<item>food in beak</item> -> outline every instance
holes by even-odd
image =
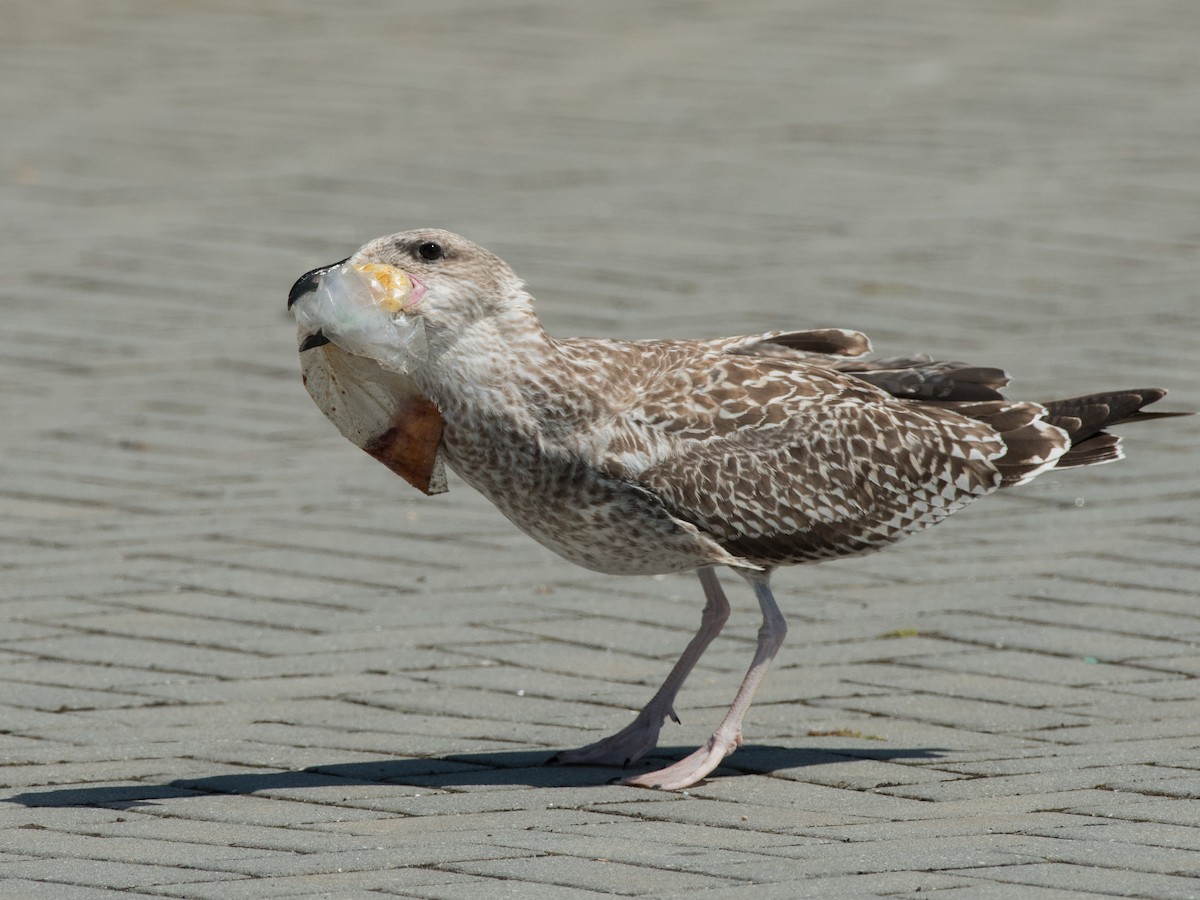
[[[291,306],[299,327],[299,342],[301,353],[331,343],[348,353],[373,360],[389,370],[402,374],[410,373],[425,360],[427,349],[423,320],[408,313],[424,298],[425,285],[397,267],[383,264],[352,265],[344,263],[333,267],[313,279],[312,289],[296,296]]]

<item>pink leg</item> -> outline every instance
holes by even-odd
[[[752,585],[762,610],[763,622],[758,633],[758,645],[749,669],[726,716],[705,745],[682,760],[663,769],[623,779],[622,784],[670,790],[685,788],[697,783],[713,770],[742,743],[741,725],[746,712],[770,664],[786,636],[787,626],[769,588],[769,572],[757,572],[750,574],[742,573]]]
[[[707,600],[700,627],[659,689],[630,725],[613,735],[581,748],[560,752],[549,760],[549,764],[599,764],[626,765],[642,756],[657,745],[660,728],[667,717],[679,722],[673,706],[676,695],[694,666],[706,649],[719,634],[729,617],[730,607],[714,571],[710,566],[697,570]]]

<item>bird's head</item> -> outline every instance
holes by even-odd
[[[512,310],[529,311],[531,304],[520,280],[503,260],[459,235],[439,229],[418,229],[371,240],[346,260],[308,272],[294,283],[287,304],[298,320],[301,353],[332,342],[346,352],[370,358],[395,371],[407,373],[422,365],[431,343],[452,341],[479,321],[501,317]]]

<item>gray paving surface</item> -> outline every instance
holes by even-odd
[[[874,558],[779,573],[776,582],[792,634],[747,723],[747,746],[705,785],[676,795],[606,785],[611,769],[543,769],[543,758],[619,728],[662,677],[698,619],[701,592],[692,577],[621,579],[576,570],[516,533],[461,482],[440,499],[421,497],[334,433],[302,391],[283,297],[295,276],[379,234],[424,224],[454,228],[503,254],[530,282],[548,326],[562,333],[683,336],[836,325],[865,329],[885,353],[917,349],[1008,366],[1031,398],[1162,383],[1180,408],[1197,408],[1200,388],[1200,6],[1190,0],[1002,0],[518,3],[42,1],[9,5],[0,34],[0,385],[0,784],[0,895],[37,898],[354,896],[580,898],[605,894],[686,898],[1200,896],[1200,542],[1195,419],[1128,429],[1125,463],[1046,477]],[[674,756],[707,736],[748,662],[757,621],[749,594],[734,583],[735,619],[692,678],[660,755]]]

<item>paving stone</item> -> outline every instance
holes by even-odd
[[[1094,825],[1103,824],[1104,820],[1077,815],[1036,811],[1027,813],[1005,815],[992,813],[981,815],[963,815],[952,818],[931,818],[908,821],[880,821],[857,824],[846,824],[816,827],[806,830],[806,834],[845,842],[915,839],[935,841],[943,837],[978,834],[1026,834],[1030,833],[1057,834],[1059,829],[1076,829],[1083,834]]]
[[[7,833],[4,840],[7,848],[34,858],[47,859],[77,858],[225,871],[237,871],[237,865],[226,868],[231,863],[263,857],[263,850],[216,845],[202,848],[194,845],[154,839],[72,834],[47,829],[26,827]]]
[[[822,878],[817,881],[802,878],[771,883],[755,883],[707,890],[704,897],[714,900],[748,900],[758,897],[768,900],[789,900],[793,898],[816,898],[847,895],[874,896],[903,896],[903,891],[930,892],[937,890],[950,893],[950,889],[971,883],[966,879],[924,872],[891,872],[882,874],[857,874],[852,876]],[[665,898],[681,898],[695,894],[681,891],[664,894]]]
[[[608,824],[620,820],[619,816],[600,811],[552,808],[521,810],[515,815],[514,801],[508,798],[508,803],[494,797],[490,805],[475,797],[462,804],[455,804],[450,796],[450,803],[444,807],[429,805],[408,817],[387,816],[374,819],[357,819],[333,823],[322,823],[314,827],[343,834],[390,837],[403,841],[411,840],[414,834],[435,835],[447,831],[452,832],[463,831],[476,835],[512,830],[514,822],[519,822],[519,828],[553,830],[559,828]],[[463,839],[470,840],[470,834]]]
[[[103,900],[119,900],[123,898],[143,896],[152,896],[137,891],[118,889],[97,888],[28,879],[6,878],[3,890],[8,896],[26,898],[30,900]]]
[[[933,841],[924,838],[877,841],[869,843],[835,843],[803,845],[795,847],[771,848],[768,855],[786,856],[793,866],[794,877],[803,874],[810,878],[830,875],[844,876],[862,873],[921,870],[947,870],[946,860],[959,859],[977,866],[1015,864],[1025,861],[1029,857],[1021,837],[1001,834],[987,836],[974,835],[957,837],[945,836]]]
[[[840,701],[839,706],[843,705],[862,712],[957,727],[965,727],[982,732],[1013,732],[1055,728],[1070,728],[1091,724],[1091,719],[1063,709],[1039,709],[972,699],[908,693],[889,696],[860,697]]]
[[[683,796],[669,803],[650,801],[630,801],[604,804],[595,808],[599,811],[648,820],[713,827],[723,829],[745,829],[749,831],[763,831],[773,834],[801,835],[811,828],[838,823],[872,821],[872,818],[820,811],[782,809],[737,803],[716,803]]]
[[[1082,724],[1065,727],[1025,732],[1028,737],[1066,744],[1094,744],[1100,742],[1119,743],[1124,740],[1137,741],[1158,738],[1186,737],[1194,733],[1187,722],[1181,722],[1171,719],[1157,721],[1107,724]]]
[[[1042,841],[1032,838],[1021,846],[1050,860],[1075,864],[1117,868],[1126,871],[1196,877],[1200,864],[1194,851],[1189,849],[1154,847],[1141,843],[1127,843],[1105,840],[1061,840],[1056,837]]]
[[[1146,764],[1187,766],[1194,758],[1191,754],[1195,739],[1183,736],[1163,738],[1138,738],[1103,745],[1029,744],[1016,754],[1002,752],[990,754],[985,751],[970,757],[964,754],[960,755],[961,763],[991,766],[999,774],[1020,772],[1041,771],[1052,768],[1074,768]],[[954,769],[958,763],[948,763],[945,768]]]
[[[1055,889],[1073,893],[1084,892],[1108,895],[1145,896],[1191,900],[1197,896],[1196,882],[1193,878],[1122,871],[1110,868],[1060,863],[1042,863],[963,870],[958,874],[1020,885]],[[985,889],[981,883],[980,890]]]
[[[329,897],[367,895],[378,892],[386,896],[428,896],[426,892],[448,883],[453,884],[470,880],[465,876],[428,869],[390,869],[383,871],[359,872],[355,871],[261,878],[251,877],[233,881],[202,882],[156,888],[157,895],[202,900],[224,900],[230,898],[294,897],[303,896]]]
[[[502,835],[499,840],[506,845],[566,857],[621,863],[683,873],[703,874],[736,878],[742,873],[753,870],[755,879],[768,876],[768,870],[781,864],[780,860],[745,851],[737,852],[724,847],[716,848],[680,847],[648,840],[646,836],[631,839],[598,836],[595,832],[584,835],[550,834],[543,832],[526,832]],[[790,877],[788,873],[776,868],[770,881]]]
[[[1163,671],[1129,664],[1113,665],[1097,660],[1090,660],[1081,654],[1065,657],[997,647],[986,650],[959,654],[943,658],[919,658],[908,660],[911,664],[923,667],[1020,679],[1036,670],[1039,680],[1047,680],[1053,684],[1087,686],[1131,682],[1162,682],[1164,675]]]
[[[1079,795],[1079,804],[1061,808],[1065,812],[1083,815],[1110,818],[1143,823],[1162,823],[1174,825],[1193,826],[1195,821],[1195,804],[1188,799],[1174,798],[1158,798],[1138,792],[1113,792],[1106,797]]]
[[[424,900],[471,900],[482,895],[492,897],[516,897],[526,900],[586,900],[593,898],[612,896],[612,892],[607,890],[596,891],[554,883],[541,884],[501,877],[475,877],[459,876],[459,880],[451,883],[423,886],[404,896],[420,897]]]
[[[931,784],[892,786],[881,789],[890,794],[924,800],[947,801],[974,798],[1009,796],[1025,796],[1044,792],[1103,787],[1108,788],[1115,786],[1105,769],[1092,769],[1069,771],[1056,770],[1051,772],[1009,776],[991,776],[985,778],[986,784],[974,784],[976,778],[946,780]]]
[[[1048,827],[1050,823],[1039,824],[1024,833],[1040,833],[1060,839],[1079,839],[1089,841],[1107,841],[1128,845],[1142,844],[1194,851],[1200,849],[1195,830],[1185,825],[1172,826],[1157,822],[1133,822],[1071,815],[1063,817],[1061,825]]]
[[[2,870],[5,879],[26,880],[80,887],[110,888],[120,890],[139,887],[147,887],[199,881],[219,880],[223,875],[191,866],[169,865],[153,865],[143,861],[131,862],[85,858],[72,859],[68,867],[61,858],[43,858],[13,862],[5,865]],[[228,875],[232,879],[240,876]]]
[[[550,885],[562,885],[638,896],[655,895],[667,889],[676,890],[686,889],[701,890],[729,884],[731,880],[693,873],[687,873],[660,866],[636,866],[603,859],[568,858],[556,856],[536,856],[525,859],[454,863],[447,866],[450,870]]]
[[[553,829],[605,839],[624,839],[681,847],[719,848],[759,852],[764,847],[791,846],[806,842],[807,838],[788,835],[778,835],[754,829],[711,828],[700,825],[655,820],[652,827],[647,827],[647,822],[626,818],[614,818],[603,822],[560,826]]]
[[[1102,890],[1088,891],[1078,887],[1060,889],[1035,886],[1028,884],[1004,884],[982,879],[964,879],[952,888],[959,891],[959,896],[970,896],[974,893],[1001,900],[1075,900],[1081,897],[1102,896],[1112,896],[1109,892]],[[895,895],[914,900],[922,900],[920,892]],[[945,896],[949,898],[955,897],[955,893],[948,891]]]

